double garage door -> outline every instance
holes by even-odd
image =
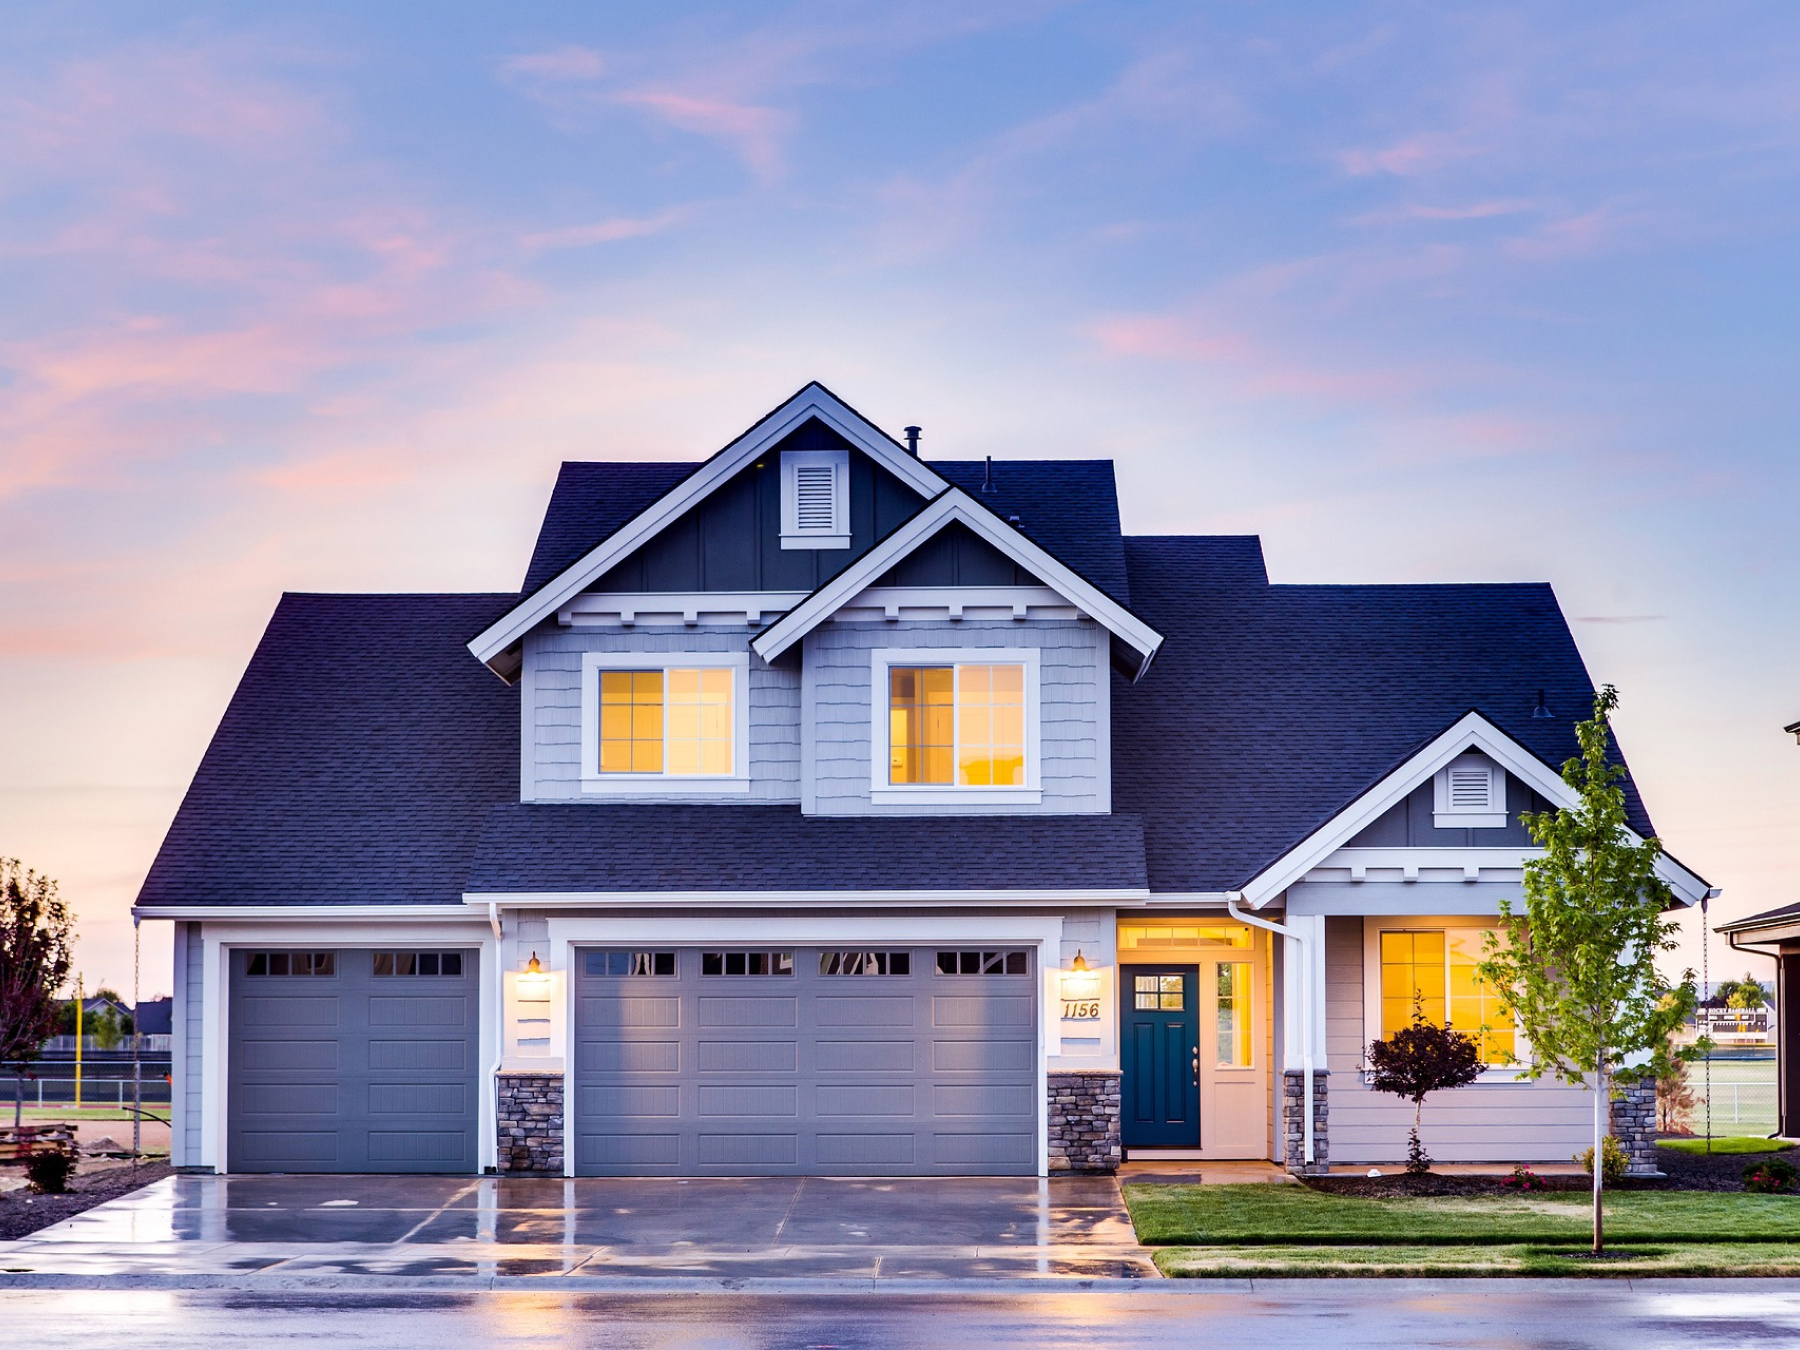
[[[1034,1174],[1038,1129],[1036,997],[1030,950],[908,949],[577,949],[573,959],[576,1031],[573,1061],[575,1169],[581,1175],[869,1175]]]
[[[228,1166],[232,1171],[472,1173],[478,1169],[478,949],[282,950],[232,951],[228,1027]]]
[[[1031,1174],[1036,1171],[1040,1108],[1035,960],[1028,948],[765,948],[578,948],[573,952],[572,1156],[579,1175],[860,1175]],[[228,1168],[241,1172],[474,1172],[479,1170],[479,952],[475,949],[392,950],[342,949],[232,951],[229,1007]]]

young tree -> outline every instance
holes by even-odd
[[[36,1059],[43,1042],[55,1033],[60,1007],[54,995],[70,973],[73,920],[52,879],[22,868],[17,859],[0,859],[0,1062],[12,1065],[15,1075],[15,1127],[20,1121],[25,1065]]]
[[[1431,1159],[1419,1138],[1423,1101],[1430,1092],[1458,1088],[1475,1080],[1482,1071],[1476,1039],[1445,1026],[1439,1026],[1426,1019],[1421,1000],[1416,997],[1411,1025],[1369,1045],[1370,1085],[1374,1090],[1410,1099],[1415,1106],[1415,1117],[1409,1138],[1407,1173],[1422,1174],[1430,1171]]]
[[[1654,1062],[1630,1063],[1659,1051],[1695,1005],[1694,974],[1687,970],[1680,985],[1670,986],[1655,969],[1656,954],[1675,948],[1676,925],[1664,916],[1674,901],[1655,869],[1662,848],[1655,838],[1636,841],[1626,823],[1622,767],[1609,760],[1610,715],[1619,702],[1610,684],[1595,697],[1593,718],[1576,726],[1581,754],[1562,765],[1562,778],[1579,798],[1573,806],[1520,817],[1544,855],[1525,862],[1523,915],[1502,900],[1503,935],[1490,934],[1480,976],[1498,990],[1531,1043],[1530,1078],[1551,1074],[1568,1083],[1590,1083],[1594,1094],[1594,1154],[1599,1159],[1608,1130],[1607,1111],[1613,1086],[1655,1074]],[[1593,1253],[1604,1251],[1603,1198],[1604,1169],[1596,1166],[1593,1179]],[[1667,1053],[1691,1060],[1692,1047]]]

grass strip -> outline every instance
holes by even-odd
[[[1212,1186],[1132,1184],[1122,1188],[1140,1242],[1150,1246],[1389,1245],[1415,1247],[1580,1242],[1590,1227],[1589,1200],[1585,1193],[1376,1199],[1322,1193],[1303,1186],[1258,1184]],[[1741,1244],[1800,1241],[1800,1198],[1733,1193],[1611,1192],[1606,1201],[1607,1240],[1621,1244],[1700,1243]]]
[[[1175,1278],[1390,1277],[1497,1277],[1800,1276],[1800,1244],[1787,1243],[1650,1245],[1628,1248],[1597,1261],[1583,1254],[1579,1244],[1175,1247],[1158,1250],[1153,1258],[1164,1275]]]
[[[1658,1141],[1656,1146],[1694,1155],[1754,1155],[1786,1151],[1796,1147],[1791,1141],[1761,1137],[1730,1136],[1712,1138],[1710,1151],[1704,1138],[1663,1139]]]

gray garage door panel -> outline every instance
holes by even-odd
[[[809,1175],[1032,1174],[1037,1164],[1038,1105],[1035,961],[1022,952],[1009,972],[939,974],[936,948],[911,948],[906,974],[828,974],[819,948],[793,949],[791,975],[705,974],[700,950],[677,950],[668,975],[620,974],[654,964],[637,956],[599,950],[573,954],[576,1025],[572,1090],[575,1168],[581,1175]]]
[[[267,949],[232,952],[230,981],[227,1166],[231,1171],[464,1173],[477,1171],[479,950],[450,948],[462,958],[458,976],[377,973],[372,950]],[[286,969],[311,973],[270,973],[270,954],[280,952]]]

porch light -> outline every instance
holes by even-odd
[[[517,977],[517,989],[519,997],[532,1001],[541,1001],[549,998],[552,976],[544,971],[537,955],[534,950],[524,969]]]
[[[1085,972],[1090,968],[1079,948],[1071,964],[1071,970],[1077,972]]]

